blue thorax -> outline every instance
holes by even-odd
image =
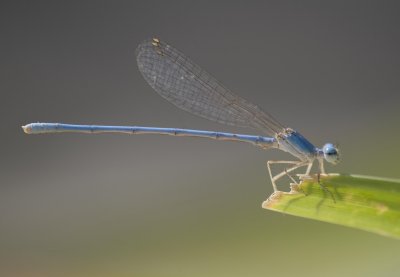
[[[279,148],[297,157],[301,160],[313,160],[318,154],[318,149],[314,145],[298,132],[293,130],[287,127],[285,130],[277,135],[277,140],[279,144]]]

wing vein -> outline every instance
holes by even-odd
[[[284,128],[278,121],[255,105],[250,103],[228,90],[213,77],[181,52],[169,45],[156,39],[145,41],[139,45],[136,51],[138,67],[144,78],[155,91],[170,102],[180,108],[191,113],[220,123],[243,127],[250,127],[257,128],[273,136]]]

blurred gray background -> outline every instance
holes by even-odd
[[[212,123],[179,110],[152,91],[138,71],[134,54],[135,47],[145,38],[157,36],[180,49],[233,91],[272,114],[285,124],[301,132],[318,146],[328,142],[340,142],[343,163],[335,167],[329,166],[327,171],[398,178],[399,137],[400,63],[399,2],[394,1],[146,1],[2,1],[0,8],[1,101],[0,106],[1,137],[0,154],[0,276],[255,276],[296,274],[300,276],[398,276],[400,242],[361,231],[279,214],[261,209],[261,204],[272,191],[266,168],[266,161],[291,157],[278,151],[263,151],[245,144],[198,139],[150,136],[56,134],[31,136],[25,135],[19,126],[32,122],[58,122],[86,124],[111,124],[190,128],[260,134],[257,130],[236,129]]]

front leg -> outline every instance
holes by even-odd
[[[333,200],[335,204],[336,202],[336,200],[332,192],[324,185],[323,184],[320,179],[320,175],[326,175],[323,162],[325,161],[323,159],[319,159],[319,171],[317,181],[318,179],[318,184],[320,185],[321,189],[330,194],[330,195]]]
[[[319,172],[320,174],[325,175],[326,173],[325,174],[324,163],[324,159],[322,158],[320,158],[318,159],[319,163]]]

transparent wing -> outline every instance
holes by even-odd
[[[176,49],[158,39],[149,39],[139,45],[136,52],[138,67],[144,78],[156,92],[178,107],[193,114],[221,123],[236,126],[257,128],[272,136],[281,131],[284,127],[276,121],[272,116],[264,112],[257,106],[248,102],[242,98],[234,94],[223,86],[213,77]]]

